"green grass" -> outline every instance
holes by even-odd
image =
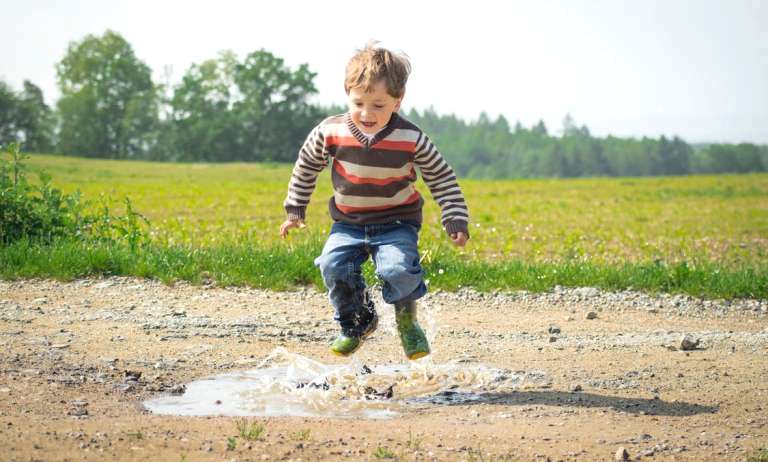
[[[768,261],[768,174],[710,176],[531,180],[460,180],[472,217],[470,245],[462,253],[473,259],[548,262],[577,258],[594,262],[617,263],[661,260],[673,262],[703,259],[731,267]],[[266,245],[279,243],[278,228],[286,216],[282,207],[292,166],[269,164],[177,164],[87,159],[34,154],[28,162],[32,170],[43,168],[53,175],[53,184],[68,192],[80,189],[88,199],[104,194],[110,196],[119,211],[124,196],[130,196],[134,207],[153,222],[153,239],[160,244],[190,244],[196,246],[215,246],[247,239]],[[417,185],[426,200],[420,246],[425,253],[448,242],[439,222],[439,210],[420,179]],[[324,236],[331,224],[326,205],[331,192],[328,168],[319,179],[308,212],[307,223],[310,230]]]
[[[22,241],[0,248],[0,277],[7,279],[45,277],[66,280],[92,275],[131,275],[158,279],[169,283],[176,280],[186,280],[197,284],[209,277],[221,285],[245,285],[282,290],[308,284],[322,288],[321,277],[311,261],[321,250],[322,240],[318,239],[303,244],[287,245],[230,244],[220,247],[193,247],[153,245],[133,253],[127,246],[111,243],[94,244],[77,241],[60,241],[51,247]],[[423,262],[430,288],[435,289],[455,290],[462,287],[473,287],[480,291],[515,290],[546,291],[557,285],[569,287],[590,286],[613,290],[632,288],[637,290],[683,293],[709,298],[768,297],[768,266],[727,269],[710,262],[669,264],[662,262],[610,264],[575,260],[550,263],[513,260],[494,262],[467,258],[448,249],[436,253]],[[368,282],[374,282],[373,266],[369,262],[364,268]]]
[[[396,458],[396,454],[386,447],[378,446],[374,452],[373,451],[373,456],[377,459],[392,459]]]
[[[261,440],[264,436],[266,429],[265,425],[245,418],[235,420],[235,425],[240,437],[248,441],[254,441]],[[234,440],[234,437],[229,439]]]
[[[754,450],[747,454],[746,459],[747,462],[768,462],[768,447],[760,449]]]
[[[677,292],[713,298],[766,297],[768,272],[768,174],[745,175],[554,180],[460,181],[472,213],[471,239],[466,249],[451,247],[439,222],[439,210],[421,181],[418,186],[426,200],[420,247],[430,287],[453,290],[466,285],[481,290],[509,289],[546,290],[556,285]],[[206,272],[221,285],[248,285],[279,290],[305,284],[320,285],[319,274],[311,262],[318,255],[331,223],[326,202],[331,193],[328,171],[322,173],[308,211],[307,230],[293,231],[287,240],[279,240],[278,229],[285,216],[282,206],[292,166],[265,164],[169,164],[33,155],[29,162],[31,171],[45,169],[64,192],[82,191],[87,199],[109,196],[118,214],[124,197],[129,195],[135,209],[151,220],[151,245],[136,253],[108,244],[86,244],[64,240],[50,249],[22,242],[0,249],[0,278],[47,277],[67,279],[97,274],[117,274],[198,282]],[[372,279],[372,267],[366,266],[366,276]]]

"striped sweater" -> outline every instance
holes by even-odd
[[[422,221],[422,209],[424,201],[414,184],[417,178],[414,166],[418,167],[433,197],[441,208],[441,222],[448,233],[462,232],[468,233],[468,210],[454,172],[426,135],[416,126],[394,112],[387,126],[370,139],[362,133],[347,114],[329,117],[313,129],[301,148],[292,173],[284,206],[290,219],[303,219],[319,173],[331,163],[334,193],[329,202],[330,214],[334,220],[354,224],[390,223],[399,220]]]

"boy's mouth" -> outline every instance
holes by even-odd
[[[361,124],[365,127],[367,128],[371,128],[375,127],[376,123],[377,122],[362,122],[361,120]]]

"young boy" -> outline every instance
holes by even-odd
[[[320,270],[335,312],[334,319],[341,325],[341,333],[330,346],[331,352],[341,356],[350,356],[377,327],[378,318],[361,273],[361,265],[371,255],[383,285],[383,300],[394,305],[398,333],[407,357],[412,360],[428,355],[430,351],[427,339],[416,318],[416,301],[426,293],[417,245],[422,219],[423,199],[414,186],[417,177],[414,166],[418,167],[432,195],[441,208],[443,226],[455,245],[464,246],[468,239],[468,210],[454,173],[429,139],[420,129],[398,114],[410,71],[410,64],[407,58],[370,43],[352,57],[346,68],[345,89],[348,96],[348,113],[327,118],[312,130],[300,151],[292,173],[284,206],[289,217],[280,227],[280,235],[285,238],[291,228],[303,228],[306,209],[315,186],[317,176],[330,162],[334,194],[328,204],[334,223],[321,255],[314,261]]]

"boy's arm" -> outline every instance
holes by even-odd
[[[423,180],[427,185],[433,197],[441,209],[441,221],[448,234],[453,236],[457,233],[463,233],[468,237],[468,224],[469,218],[467,206],[454,172],[427,136],[422,132],[416,144],[414,160],[421,172]]]
[[[284,203],[284,207],[287,213],[289,221],[303,222],[306,210],[315,187],[317,177],[329,162],[324,150],[324,136],[320,124],[311,131],[298,153],[298,157],[293,169],[288,188],[288,193]]]

